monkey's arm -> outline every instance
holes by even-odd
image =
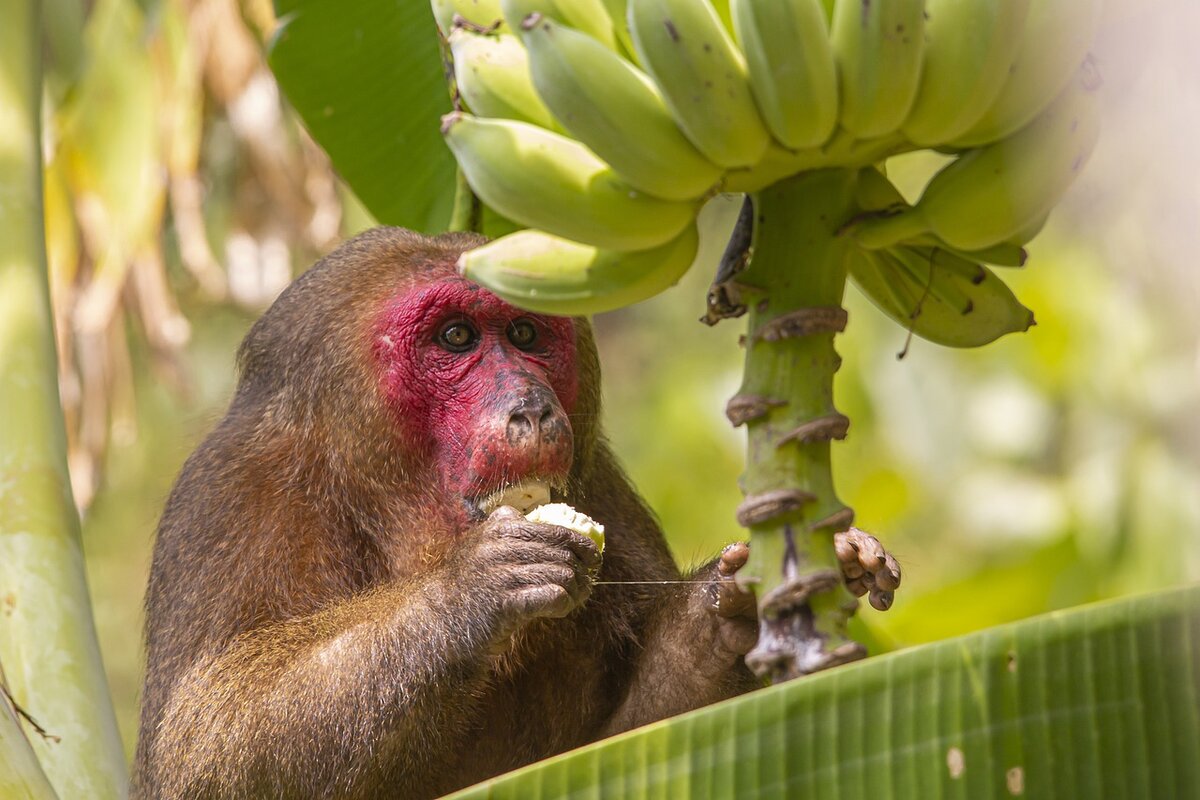
[[[591,540],[566,529],[528,522],[511,509],[500,509],[474,533],[473,547],[424,577],[378,589],[309,615],[244,633],[219,652],[198,658],[174,683],[155,728],[157,733],[139,771],[144,775],[141,794],[156,798],[209,797],[373,797],[383,788],[403,796],[433,796],[455,786],[458,746],[488,679],[489,657],[503,647],[515,630],[536,617],[562,617],[586,600],[599,554]]]
[[[494,625],[491,609],[445,593],[432,582],[376,591],[316,614],[244,634],[221,653],[199,659],[176,683],[165,706],[147,766],[154,779],[146,795],[165,798],[203,796],[295,796],[369,792],[372,783],[388,778],[404,780],[405,775],[382,776],[366,758],[386,751],[403,764],[402,774],[428,776],[434,774],[429,761],[447,754],[447,742],[459,734],[484,676],[483,665]]]
[[[762,685],[745,665],[742,657],[756,642],[757,626],[753,596],[737,592],[730,578],[744,560],[745,545],[733,545],[718,559],[687,577],[697,583],[657,606],[647,620],[641,639],[642,646],[623,700],[601,734],[610,735],[744,693]]]

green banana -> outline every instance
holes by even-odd
[[[433,15],[442,34],[448,37],[454,28],[453,20],[456,15],[481,28],[496,26],[497,31],[503,29],[504,18],[501,8],[500,0],[431,0]]]
[[[861,139],[883,136],[899,129],[911,109],[918,88],[924,41],[924,0],[875,0],[837,0],[833,11],[831,40],[841,84],[840,106],[841,126]]]
[[[932,233],[922,233],[900,244],[933,249],[962,260],[1004,266],[1023,266],[1028,255],[1021,245],[1011,241],[974,251],[965,251],[952,247]],[[910,207],[901,194],[881,171],[879,167],[873,166],[860,170],[856,193],[856,202],[864,211],[896,214],[907,211]],[[847,229],[854,236],[855,228],[852,223]]]
[[[859,221],[852,229],[858,243],[875,250],[931,232],[957,250],[974,251],[1014,241],[1049,213],[1086,162],[1098,138],[1099,124],[1098,78],[1089,62],[1077,71],[1075,79],[1033,123],[1008,138],[982,148],[965,153],[945,167],[930,181],[917,204],[896,214]]]
[[[631,32],[641,64],[657,85],[684,134],[709,160],[724,168],[748,167],[757,163],[766,151],[770,136],[759,115],[750,86],[746,63],[708,0],[627,0]]]
[[[916,100],[901,130],[915,144],[926,146],[947,142],[964,133],[986,113],[1004,86],[1022,44],[1022,35],[1031,0],[926,0],[926,16],[924,58]],[[1051,5],[1058,0],[1040,0],[1040,5]]]
[[[544,17],[524,21],[521,36],[528,51],[533,82],[547,106],[568,132],[608,163],[619,176],[636,189],[669,200],[690,200],[703,196],[717,183],[723,171],[702,156],[679,129],[652,82],[626,60],[591,37]]]
[[[1033,313],[1018,301],[1007,286],[986,267],[974,265],[979,270],[969,277],[957,269],[944,269],[925,261],[922,272],[919,256],[912,251],[902,259],[890,251],[869,251],[852,248],[847,258],[848,272],[856,284],[873,303],[899,324],[929,341],[952,347],[977,347],[1008,333],[1024,331],[1034,324]]]
[[[690,267],[697,253],[698,237],[695,225],[690,225],[674,240],[653,249],[635,252],[620,252],[599,249],[538,231],[529,230],[516,232],[463,254],[458,261],[458,270],[469,279],[482,285],[506,301],[533,311],[565,316],[589,315],[618,308],[647,299],[674,285]]]
[[[1038,0],[1031,4],[1021,36],[1022,43],[1004,86],[985,114],[966,132],[951,142],[956,147],[974,147],[1002,139],[1024,127],[1051,103],[1072,80],[1088,51],[1099,23],[1102,0]]]
[[[629,27],[627,9],[627,0],[603,0],[612,23],[615,38],[620,46],[618,52],[632,63],[639,64]]]
[[[616,50],[619,46],[613,18],[604,0],[500,0],[505,19],[514,31],[520,31],[525,20],[535,12],[544,18],[554,20],[589,35],[611,50]]]
[[[697,204],[665,201],[637,191],[620,179],[611,168],[583,145],[571,139],[526,123],[511,120],[480,118],[456,112],[442,118],[442,132],[472,189],[484,203],[516,222],[601,248],[625,251],[651,249],[676,237],[695,219]]]
[[[527,52],[516,37],[508,34],[496,35],[482,35],[465,28],[458,28],[449,33],[448,42],[452,53],[456,84],[462,98],[473,113],[480,116],[520,120],[551,129],[559,128],[554,117],[538,95],[531,79]]]
[[[732,0],[733,24],[737,42],[747,60],[753,93],[762,117],[774,138],[788,149],[816,148],[829,139],[837,125],[838,109],[837,72],[829,39],[828,25],[819,0]]]
[[[935,235],[928,233],[913,238],[905,243],[912,246],[932,248],[971,262],[978,262],[995,266],[1010,267],[1022,267],[1026,262],[1028,255],[1023,246],[1014,240],[1006,241],[990,247],[966,251],[951,246]]]

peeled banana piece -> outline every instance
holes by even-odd
[[[536,507],[526,515],[527,520],[568,528],[591,539],[602,554],[605,546],[605,531],[604,526],[565,503],[551,503]]]
[[[675,240],[656,248],[637,252],[619,252],[604,250],[534,230],[518,231],[462,254],[458,263],[459,272],[512,304],[538,312],[566,316],[584,316],[611,310],[647,299],[674,285],[686,272],[695,259],[698,243],[696,227],[692,224]]]
[[[577,141],[526,123],[509,120],[480,118],[457,112],[444,116],[441,131],[478,198],[504,216],[525,225],[597,247],[621,251],[644,250],[662,245],[680,235],[694,219],[697,211],[695,204],[666,201],[641,193],[620,179],[606,163]]]
[[[959,266],[949,267],[934,260],[923,262],[911,252],[901,258],[889,250],[872,251],[852,249],[847,261],[848,272],[856,284],[871,301],[901,326],[934,343],[954,347],[976,347],[990,342],[1008,333],[1024,331],[1034,324],[1033,312],[1019,303],[1008,287],[985,266],[974,264],[969,272]]]
[[[571,134],[609,164],[615,172],[636,189],[669,200],[691,200],[705,195],[718,181],[723,171],[703,156],[683,135],[650,79],[629,62],[594,39],[548,18],[537,17],[522,22],[521,37],[529,53],[533,83],[553,114]]]

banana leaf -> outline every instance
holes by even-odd
[[[439,117],[452,109],[438,45],[438,32],[427,0],[356,0],[347,3],[324,0],[276,0],[275,9],[281,23],[269,48],[269,62],[285,94],[316,141],[326,150],[339,174],[378,221],[430,233],[442,232],[450,220],[455,188],[455,161],[439,135]]]
[[[1052,614],[882,656],[763,690],[639,729],[528,767],[462,791],[455,798],[777,798],[890,798],[987,800],[991,798],[1200,798],[1200,586],[1111,601]]]

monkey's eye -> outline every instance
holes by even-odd
[[[536,342],[538,333],[536,327],[531,321],[524,319],[518,319],[509,326],[507,333],[508,338],[511,343],[518,348],[524,350],[530,347]]]
[[[437,336],[438,343],[445,349],[451,352],[464,352],[471,349],[479,339],[478,334],[471,326],[464,322],[452,322],[443,327]]]

